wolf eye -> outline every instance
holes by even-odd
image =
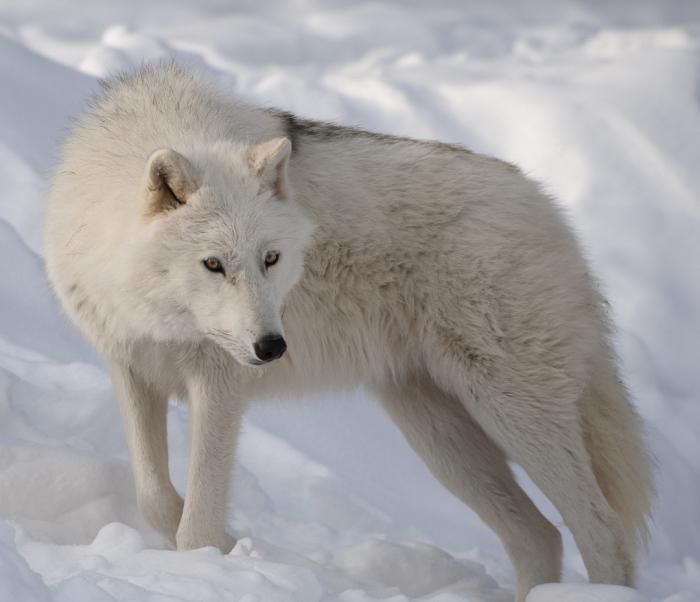
[[[212,272],[224,274],[224,269],[219,259],[215,257],[208,257],[202,261],[203,265],[210,271]]]
[[[279,251],[268,251],[265,256],[264,261],[265,267],[266,269],[274,265],[278,262],[280,255]]]

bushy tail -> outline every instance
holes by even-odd
[[[650,511],[654,495],[651,459],[646,447],[642,430],[642,422],[629,400],[625,387],[618,377],[612,354],[606,349],[597,360],[591,385],[582,399],[582,416],[585,439],[597,481],[610,505],[619,515],[625,528],[629,549],[633,556],[639,548],[648,544]]]

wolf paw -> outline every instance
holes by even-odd
[[[189,530],[180,528],[177,533],[176,538],[176,546],[178,551],[182,551],[211,546],[219,549],[222,553],[227,554],[232,550],[236,543],[236,539],[223,530],[215,535],[199,532],[199,533]]]
[[[142,492],[138,497],[138,503],[140,510],[152,527],[156,529],[162,536],[166,538],[171,545],[176,546],[176,533],[181,519],[183,508],[183,500],[171,485],[171,487],[149,493]]]

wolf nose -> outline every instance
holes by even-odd
[[[282,336],[274,334],[269,334],[263,336],[257,341],[253,345],[256,356],[263,362],[268,362],[280,358],[284,353],[287,347],[285,340]]]

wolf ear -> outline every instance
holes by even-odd
[[[148,215],[155,215],[185,204],[189,196],[199,188],[199,183],[195,175],[193,165],[183,156],[172,149],[160,149],[153,152],[147,162],[147,189]]]
[[[271,189],[279,199],[287,199],[290,195],[287,173],[288,164],[291,151],[291,142],[286,138],[276,138],[253,147],[248,154],[251,165],[264,185]]]

